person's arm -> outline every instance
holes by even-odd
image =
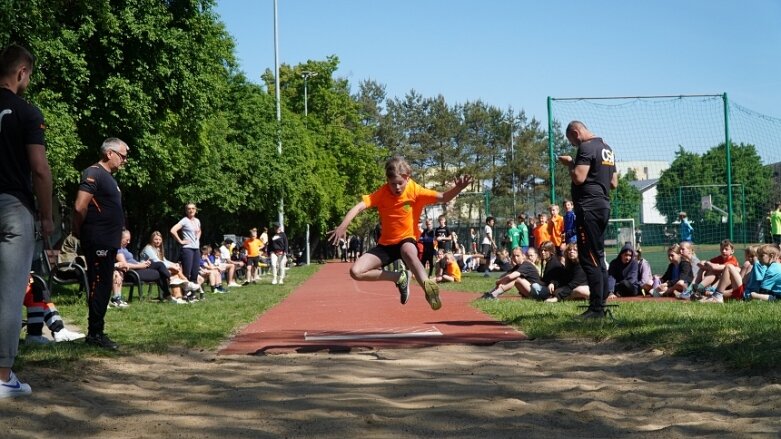
[[[53,232],[52,207],[52,179],[50,167],[48,162],[44,145],[36,144],[27,144],[26,148],[32,176],[33,187],[37,201],[39,217],[41,224],[41,233],[46,240]]]
[[[178,233],[182,226],[181,222],[180,222],[176,224],[170,229],[170,233],[175,240],[181,245],[186,245],[187,241],[183,240]]]
[[[461,191],[474,182],[474,178],[470,175],[464,175],[456,178],[454,187],[443,193],[438,193],[438,202],[445,203],[449,202],[458,195]]]
[[[344,238],[346,235],[347,229],[352,220],[359,214],[366,209],[366,205],[364,201],[360,201],[348,211],[344,218],[342,222],[338,227],[328,232],[329,236],[330,234],[329,240],[333,245],[337,244],[340,238]]]
[[[612,174],[611,179],[611,189],[616,189],[618,186],[618,176],[617,172],[614,171]]]
[[[80,190],[77,193],[76,199],[74,202],[72,224],[72,233],[76,238],[80,239],[81,228],[86,217],[89,203],[93,200],[93,194]]]

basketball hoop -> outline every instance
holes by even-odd
[[[712,199],[711,195],[701,196],[701,210],[705,211],[706,210],[712,210],[713,208]]]

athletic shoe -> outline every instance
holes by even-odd
[[[480,299],[482,300],[486,300],[490,301],[493,300],[497,300],[498,298],[494,296],[491,292],[485,292],[481,297]]]
[[[110,299],[109,306],[109,307],[120,308],[126,308],[130,306],[127,302],[124,301],[120,298],[114,297]]]
[[[587,309],[585,312],[577,316],[577,318],[582,319],[599,319],[603,318],[607,315],[606,314],[604,310],[597,310]]]
[[[31,388],[29,384],[23,383],[17,378],[13,371],[11,370],[9,380],[6,382],[0,380],[0,398],[5,398],[19,396],[25,396],[31,394]]]
[[[114,350],[118,350],[118,345],[113,341],[104,333],[98,334],[91,334],[86,336],[85,342],[86,344],[106,349]]]
[[[30,345],[47,345],[51,343],[51,340],[41,335],[27,335],[26,339],[25,340],[25,344]]]
[[[184,298],[177,297],[175,298],[171,298],[170,302],[176,304],[186,304],[190,303],[188,301],[183,299]]]
[[[239,287],[243,286],[235,282],[233,282],[228,284],[228,287],[234,288],[235,287]]]
[[[662,295],[659,291],[658,288],[653,288],[651,291],[651,295],[654,297],[659,298],[657,297],[662,297]]]
[[[400,303],[403,305],[407,303],[409,299],[410,291],[410,282],[411,272],[406,270],[402,270],[399,277],[398,282],[397,280],[396,285],[400,294]]]
[[[284,284],[284,280],[282,279],[280,279],[278,283],[278,285],[282,285]]]
[[[442,305],[439,296],[439,288],[436,282],[428,278],[423,284],[426,299],[433,311],[440,309]]]
[[[85,338],[85,334],[73,331],[71,331],[66,328],[63,328],[59,331],[54,333],[53,335],[55,342],[60,342],[73,341]]]
[[[272,285],[276,285],[278,283],[277,279],[273,279],[271,283]]]
[[[220,285],[218,285],[213,288],[213,292],[217,294],[225,294],[227,291]]]
[[[246,281],[241,285],[244,286],[250,285],[250,281],[246,280],[248,281]]]
[[[716,291],[718,292],[715,292],[709,297],[703,300],[703,302],[714,303],[724,303],[723,293]]]
[[[687,289],[680,293],[679,293],[677,298],[681,300],[690,300],[692,295],[691,290]]]
[[[197,283],[193,282],[186,282],[188,283],[184,286],[184,290],[188,292],[192,292],[199,291],[201,287]]]

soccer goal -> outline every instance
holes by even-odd
[[[633,218],[619,218],[615,219],[610,219],[605,235],[605,246],[606,254],[610,249],[615,249],[615,253],[618,253],[625,243],[628,242],[632,243],[633,248],[637,249],[635,221]]]

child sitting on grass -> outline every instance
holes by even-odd
[[[734,246],[729,239],[723,239],[720,244],[720,255],[709,260],[698,264],[700,269],[693,284],[678,297],[684,299],[689,299],[694,295],[695,299],[700,295],[710,296],[717,288],[716,286],[723,273],[726,266],[731,265],[735,267],[739,267],[739,263],[734,256]]]
[[[703,300],[704,302],[723,303],[725,299],[739,300],[750,299],[751,293],[758,291],[760,286],[759,281],[763,278],[765,270],[765,266],[758,263],[757,256],[758,246],[753,245],[746,248],[744,252],[745,261],[743,265],[740,269],[730,264],[726,266],[717,286],[717,290],[709,297]]]
[[[451,282],[461,282],[461,271],[454,255],[452,252],[447,252],[443,259],[443,268],[439,272],[436,278],[436,283]]]
[[[526,259],[520,247],[513,248],[511,259],[514,265],[512,269],[495,282],[495,288],[483,294],[482,299],[487,300],[495,300],[505,292],[510,290],[514,287],[518,289],[520,295],[524,297],[530,297],[532,294],[539,295],[543,288],[538,269],[532,262]]]
[[[670,262],[665,272],[662,276],[657,278],[659,285],[652,290],[652,296],[657,297],[669,296],[672,297],[678,297],[681,292],[685,291],[693,279],[691,264],[686,260],[681,257],[681,248],[679,244],[674,244],[668,248],[668,258]]]
[[[564,269],[562,273],[563,277],[559,281],[559,286],[552,291],[552,297],[547,298],[545,302],[551,303],[566,300],[587,300],[590,296],[590,291],[587,278],[585,273],[580,265],[577,248],[577,244],[566,244],[563,256],[565,260]]]
[[[781,264],[778,259],[781,252],[777,246],[773,244],[765,244],[760,247],[758,251],[758,260],[755,264],[755,270],[758,264],[766,268],[760,281],[759,292],[751,292],[751,298],[758,300],[774,301],[781,298]]]

